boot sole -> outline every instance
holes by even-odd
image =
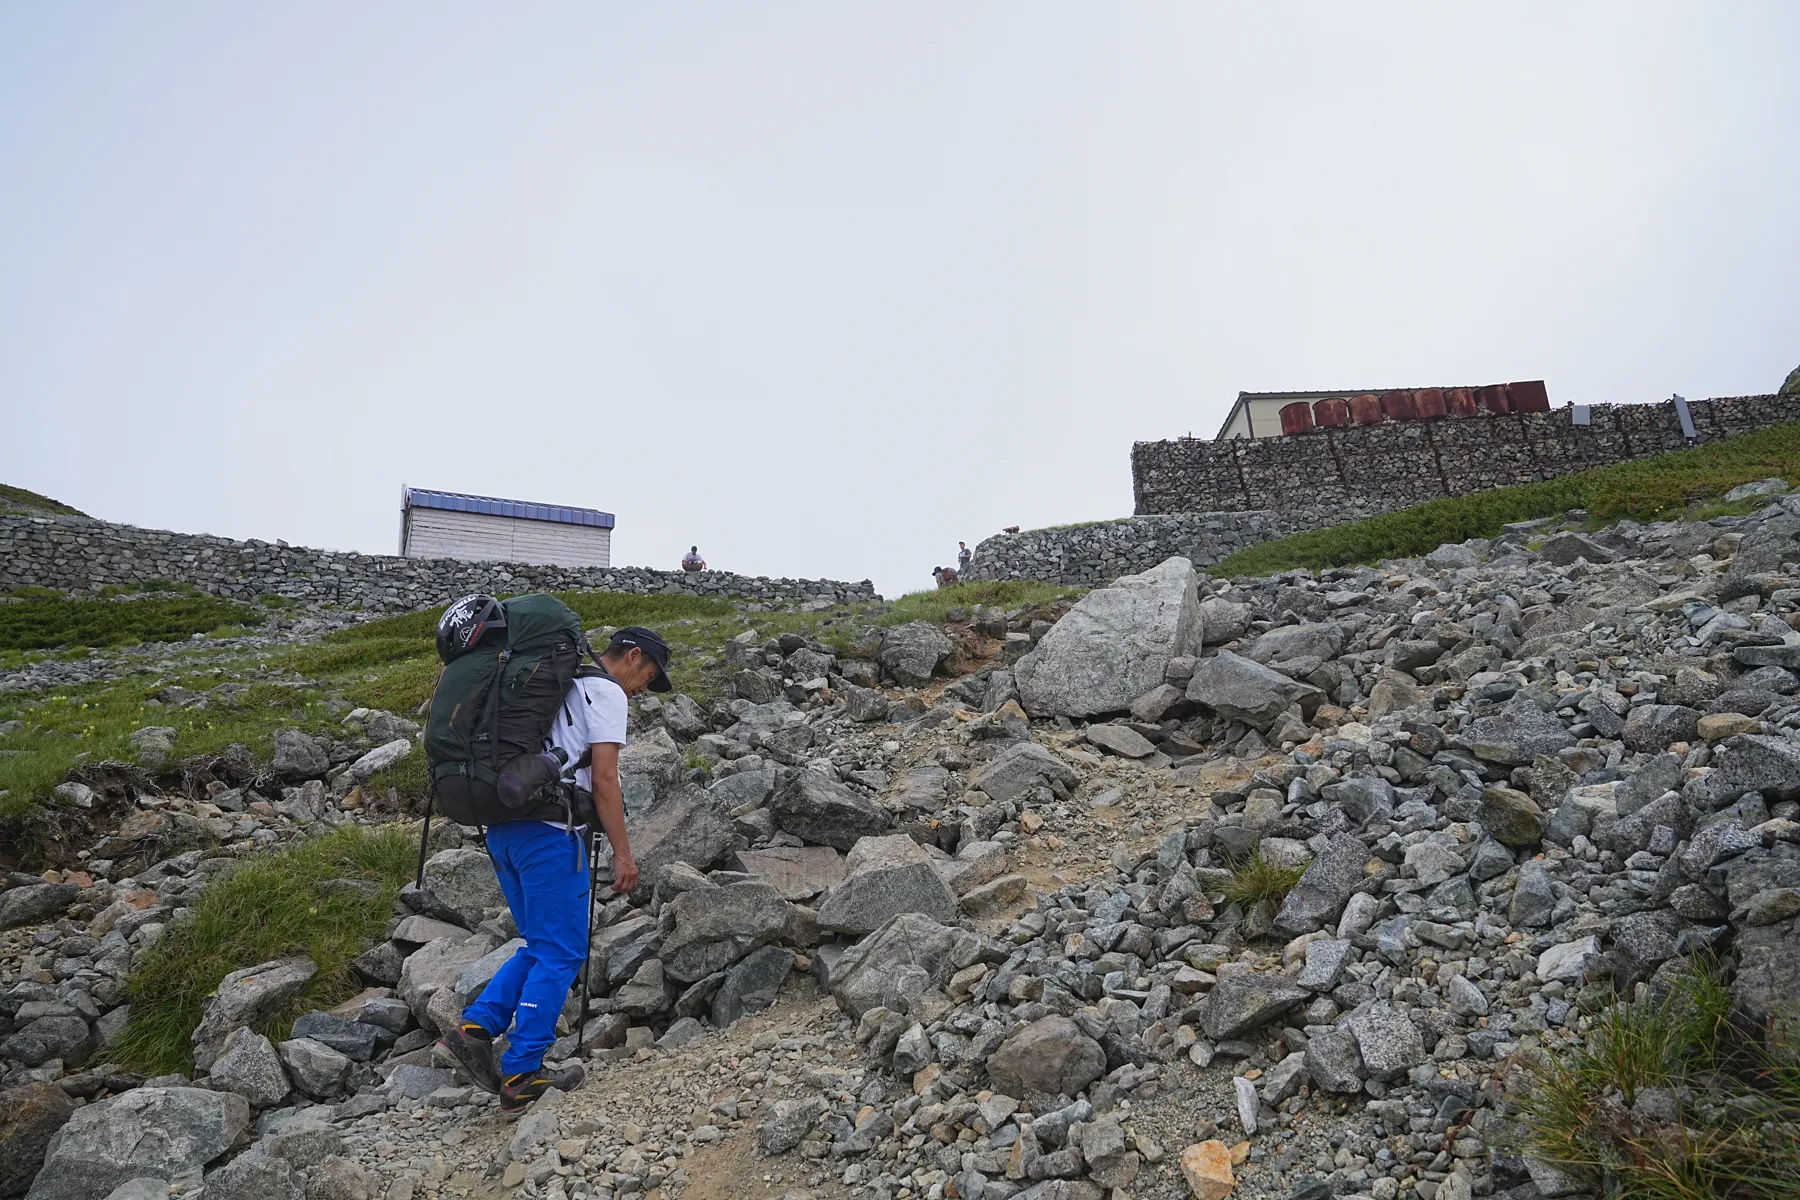
[[[489,1086],[484,1080],[481,1073],[471,1066],[446,1038],[440,1038],[436,1044],[437,1048],[441,1049],[462,1068],[477,1088],[492,1095],[500,1095],[497,1077],[494,1086]]]

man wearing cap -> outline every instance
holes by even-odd
[[[584,832],[557,822],[522,820],[488,827],[486,842],[501,888],[525,944],[504,964],[442,1042],[485,1090],[499,1094],[502,1116],[515,1119],[552,1086],[566,1092],[582,1084],[583,1068],[546,1069],[542,1058],[554,1041],[556,1022],[587,952],[589,881]],[[591,764],[576,771],[576,789],[591,796],[595,815],[613,850],[612,892],[623,895],[637,886],[638,870],[628,842],[617,758],[627,739],[628,699],[645,691],[668,692],[669,649],[660,634],[633,625],[617,631],[599,660],[602,670],[575,679],[554,722],[545,749],[561,749],[571,764],[591,755]],[[508,1049],[497,1067],[493,1061],[492,1040],[512,1026]]]

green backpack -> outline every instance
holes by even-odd
[[[458,824],[483,826],[530,819],[561,819],[567,815],[562,801],[543,792],[561,776],[564,766],[544,753],[544,745],[558,711],[589,650],[578,614],[556,597],[532,593],[503,601],[507,625],[448,662],[434,692],[423,742],[437,808]]]

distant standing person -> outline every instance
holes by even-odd
[[[690,573],[700,572],[706,570],[705,560],[700,556],[696,545],[690,547],[690,551],[680,560],[683,571]]]
[[[965,542],[959,541],[959,550],[957,556],[957,567],[959,575],[967,572],[972,558],[972,551],[967,547]]]

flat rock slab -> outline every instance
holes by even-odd
[[[842,882],[845,877],[845,859],[838,851],[828,846],[800,846],[738,851],[735,856],[735,868],[771,885],[788,901],[808,900]]]

